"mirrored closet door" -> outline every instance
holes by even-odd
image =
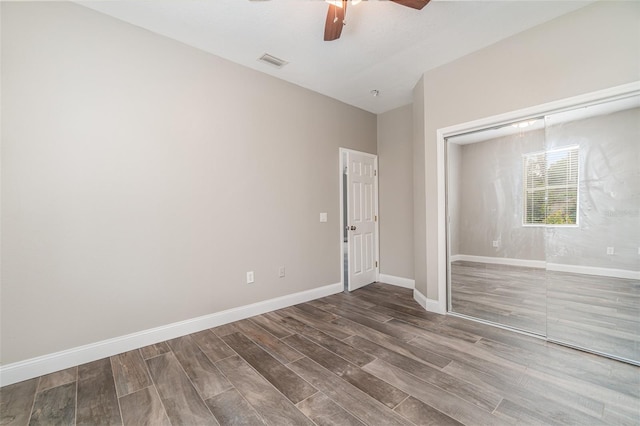
[[[450,312],[545,337],[550,340],[631,362],[640,364],[640,96],[628,96],[447,138],[448,294]]]

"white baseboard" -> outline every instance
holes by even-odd
[[[452,262],[457,261],[465,261],[483,263],[527,267],[544,269],[547,263],[543,260],[530,260],[510,258],[493,257],[469,255],[457,254],[459,255],[454,255],[450,258]]]
[[[414,289],[413,296],[415,301],[426,310],[427,298],[421,292],[416,289]]]
[[[508,258],[490,257],[458,254],[450,257],[450,261],[466,261],[490,264],[495,264],[536,268],[545,269],[552,271],[564,272],[588,275],[611,277],[637,280],[640,279],[640,271],[625,270],[619,269],[566,264],[548,263],[545,261]]]
[[[18,362],[0,366],[0,387],[107,357],[160,342],[268,312],[338,293],[344,291],[341,283],[329,285],[239,307],[126,335]]]
[[[620,278],[636,280],[640,280],[640,271],[623,270],[619,269],[594,267],[588,266],[574,265],[547,263],[547,270],[552,271],[565,272],[579,274],[599,276]]]
[[[379,282],[410,289],[415,289],[415,281],[412,279],[383,274],[379,274],[378,280]]]
[[[414,300],[422,306],[426,311],[444,315],[446,313],[446,309],[443,305],[439,300],[430,299],[425,296],[418,290],[414,289]]]

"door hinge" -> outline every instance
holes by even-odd
[[[377,222],[377,215],[374,216],[374,221]]]
[[[377,176],[377,170],[374,170],[374,176]]]
[[[375,266],[377,269],[378,265],[378,261],[375,261]]]

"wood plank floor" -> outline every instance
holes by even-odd
[[[413,299],[411,290],[376,283],[349,294],[338,294],[172,340],[0,388],[0,425],[54,424],[197,425],[502,425],[519,424],[640,425],[640,368],[455,317],[434,315],[421,309]]]
[[[640,280],[627,279],[550,271],[543,269],[489,264],[464,261],[456,261],[451,264],[452,307],[455,312],[547,336],[553,340],[634,361],[640,363]]]

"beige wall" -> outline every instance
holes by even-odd
[[[416,184],[414,205],[427,207],[423,214],[417,206],[414,222],[427,224],[425,229],[415,228],[416,247],[425,246],[426,256],[415,250],[416,288],[430,299],[445,297],[438,294],[438,249],[437,160],[436,129],[627,83],[640,79],[640,2],[598,2],[589,6],[509,38],[451,63],[425,73],[414,90],[422,93],[414,98],[414,107],[424,108],[425,138],[414,142],[414,183],[421,180],[424,172],[424,192]],[[417,272],[426,264],[426,275],[424,279]]]
[[[413,178],[412,159],[413,151],[412,114],[412,104],[377,115],[377,145],[379,160],[379,205],[380,227],[380,273],[397,277],[414,279],[413,252]]]
[[[425,261],[426,257],[426,225],[425,212],[426,208],[425,189],[425,163],[424,159],[425,153],[425,109],[424,82],[422,77],[413,89],[413,103],[412,107],[413,113],[412,121],[413,139],[413,197],[414,227],[413,244],[414,266],[414,277],[416,288],[418,288],[418,284],[422,282],[423,288],[426,282],[427,264]],[[424,290],[419,290],[425,295]]]
[[[376,153],[376,116],[71,3],[2,3],[2,214],[1,363],[6,364],[255,302],[340,282],[338,147]],[[245,271],[255,270],[256,284],[245,284]],[[319,223],[319,212],[328,212],[329,223]],[[278,266],[286,266],[286,278],[278,279]]]

